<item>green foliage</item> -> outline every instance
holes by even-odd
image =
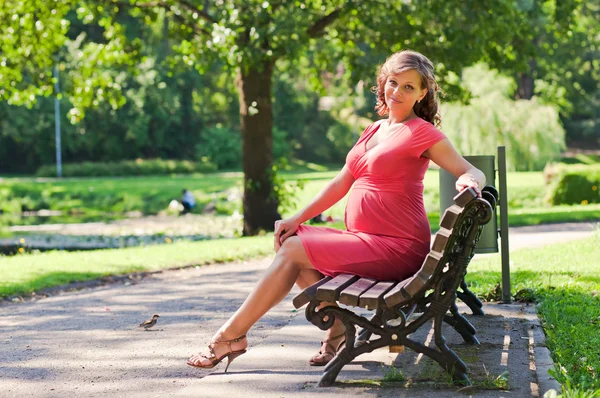
[[[548,1],[544,7],[532,7],[532,41],[535,45],[534,62],[529,72],[535,80],[535,91],[544,101],[558,105],[567,136],[567,143],[583,148],[600,147],[600,138],[598,131],[600,124],[600,50],[600,36],[596,35],[600,28],[600,22],[597,17],[600,10],[600,2],[596,0],[586,1],[568,0],[566,1]]]
[[[513,81],[487,69],[482,65],[465,70],[463,76],[465,83],[474,96],[469,105],[450,103],[442,105],[442,127],[460,153],[471,155],[484,155],[495,154],[498,146],[502,145],[506,147],[508,170],[527,171],[542,170],[547,162],[558,159],[564,147],[564,131],[560,124],[557,111],[552,107],[540,104],[536,99],[511,101],[508,97]]]
[[[557,368],[555,375],[563,385],[568,380],[580,389],[600,389],[600,376],[597,371],[600,360],[600,354],[597,349],[600,339],[600,299],[578,287],[567,286],[559,292],[551,291],[543,292],[544,297],[540,305],[540,312],[543,316],[544,326],[547,337],[548,347],[552,352]]]
[[[23,104],[30,105],[34,103],[37,95],[50,95],[53,91],[52,67],[57,50],[67,41],[66,34],[69,28],[69,22],[64,18],[73,5],[71,1],[53,2],[42,0],[32,0],[26,1],[9,0],[1,2],[0,11],[0,36],[2,40],[2,52],[0,66],[0,99],[7,100],[9,104]]]
[[[570,204],[581,204],[600,203],[600,165],[564,165],[560,166],[548,167],[545,171],[549,185],[547,192],[546,200],[553,205]],[[547,171],[552,168],[556,169],[553,172]]]
[[[236,131],[217,125],[217,126],[203,130],[201,134],[202,142],[196,145],[197,159],[206,158],[219,169],[227,169],[238,168],[241,166],[242,146],[240,133]]]
[[[196,147],[197,159],[207,159],[210,163],[215,165],[219,170],[240,168],[242,163],[242,145],[240,132],[224,127],[220,124],[214,127],[206,129],[202,131],[201,136],[202,141]],[[274,158],[288,158],[291,154],[291,146],[287,138],[286,132],[277,128],[273,128],[273,154]]]
[[[385,366],[383,370],[384,371],[384,375],[382,381],[387,382],[401,382],[406,381],[406,377],[402,371],[402,370],[394,366]]]
[[[280,171],[289,167],[289,164],[286,158],[279,158],[276,164],[272,166],[272,170],[269,175],[273,185],[273,195],[275,195],[278,204],[278,212],[281,214],[287,213],[298,207],[298,195],[304,188],[306,181],[303,179],[298,179],[291,181],[285,179]]]
[[[550,390],[544,394],[544,398],[600,398],[600,389],[593,390],[591,389],[573,387],[568,379],[565,384],[566,385],[561,386],[561,392],[560,396],[555,390]],[[557,377],[558,372],[554,369],[549,371],[553,376]]]
[[[569,156],[564,156],[560,159],[560,163],[571,164],[586,164],[590,165],[600,163],[600,154],[575,153]]]
[[[94,177],[117,176],[137,176],[180,174],[201,173],[216,171],[216,166],[205,158],[201,158],[198,162],[179,160],[147,159],[139,159],[127,161],[109,162],[104,163],[98,162],[92,162],[72,163],[63,165],[63,177]],[[41,166],[35,174],[39,177],[56,177],[56,165]]]

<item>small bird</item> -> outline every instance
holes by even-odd
[[[150,329],[152,327],[157,323],[157,320],[159,317],[160,316],[155,314],[149,319],[140,324],[139,327],[143,327],[146,330]]]

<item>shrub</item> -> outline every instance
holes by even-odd
[[[570,204],[579,204],[600,203],[600,165],[561,165],[553,168],[553,172],[544,173],[549,183],[547,193],[546,200],[553,205]],[[546,168],[551,170],[551,167]]]
[[[202,131],[201,136],[202,142],[196,145],[196,153],[197,159],[206,158],[219,169],[228,169],[237,168],[241,167],[242,145],[240,132],[218,125]]]
[[[212,172],[217,168],[206,159],[202,159],[198,162],[194,162],[186,160],[140,159],[130,160],[110,162],[85,162],[64,164],[62,170],[63,177],[89,177],[112,176],[158,175],[179,174],[188,174],[196,172]],[[35,175],[39,177],[56,177],[56,165],[47,165],[39,168]]]
[[[196,153],[198,158],[206,158],[220,170],[225,169],[237,169],[241,168],[242,162],[242,144],[241,133],[237,131],[219,125],[203,130],[201,134],[202,142],[196,146]],[[286,158],[291,157],[292,149],[285,131],[273,127],[273,159]]]

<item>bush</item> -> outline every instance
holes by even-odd
[[[237,168],[241,168],[242,148],[241,136],[239,132],[228,128],[219,125],[203,130],[201,134],[201,143],[196,145],[196,153],[197,159],[206,158],[220,170]]]
[[[63,177],[89,177],[112,176],[158,175],[181,174],[199,173],[216,171],[216,167],[206,159],[196,162],[184,160],[174,160],[152,159],[148,160],[140,159],[132,160],[109,162],[85,162],[64,164],[62,170]],[[39,177],[56,177],[56,165],[47,165],[39,168],[35,175]]]
[[[217,126],[203,130],[201,134],[202,139],[202,143],[196,146],[196,153],[198,158],[205,158],[220,170],[227,169],[240,169],[242,165],[242,144],[241,133],[237,131],[217,125]],[[292,149],[285,131],[273,127],[273,159],[286,158],[291,157]]]
[[[561,165],[547,167],[544,172],[548,185],[546,200],[553,205],[570,204],[581,204],[600,203],[600,165]]]

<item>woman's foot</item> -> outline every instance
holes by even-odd
[[[212,338],[211,342],[208,346],[209,353],[200,353],[192,355],[186,363],[191,366],[208,369],[213,368],[225,358],[228,359],[226,367],[224,372],[226,372],[231,362],[239,356],[245,353],[248,345],[247,340],[245,335],[232,339],[227,340],[220,334]]]
[[[333,331],[332,328],[327,332],[325,340],[321,342],[321,348],[319,352],[308,361],[311,366],[324,366],[330,362],[340,350],[344,345],[346,341],[345,330],[340,332],[340,330]]]

